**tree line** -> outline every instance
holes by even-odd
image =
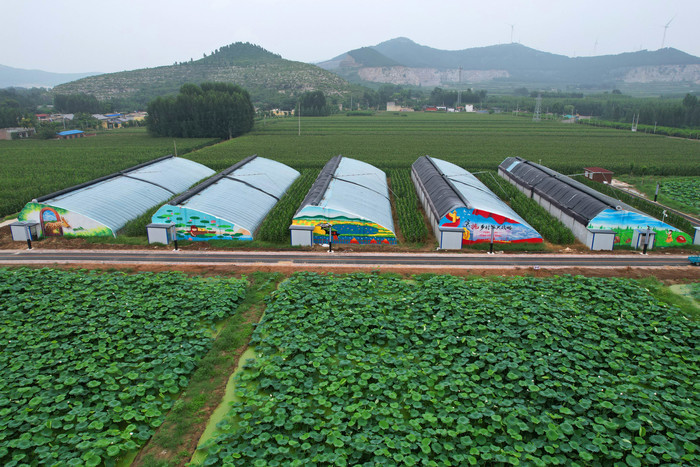
[[[204,83],[200,85],[189,83],[182,86],[177,96],[159,97],[150,102],[147,107],[148,115],[146,121],[148,131],[155,136],[182,137],[186,138],[203,137],[212,137],[228,139],[241,135],[251,130],[253,126],[255,111],[248,92],[239,86],[226,83]]]
[[[700,105],[696,96],[688,93],[684,98],[642,98],[625,95],[614,89],[611,94],[579,95],[575,93],[542,93],[541,112],[557,115],[572,114],[591,116],[604,120],[621,123],[631,123],[633,118],[638,115],[640,124],[664,126],[678,128],[700,128]],[[533,92],[526,96],[519,95],[507,96],[490,96],[487,102],[490,108],[499,108],[505,111],[513,111],[517,109],[521,111],[534,112],[537,94]]]

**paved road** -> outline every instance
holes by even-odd
[[[302,252],[211,252],[111,250],[24,250],[0,250],[0,264],[65,264],[72,263],[159,264],[222,265],[250,265],[257,264],[287,266],[299,265],[324,266],[412,266],[432,268],[449,267],[551,267],[652,267],[689,266],[687,256],[626,254],[610,255],[565,255],[499,254],[489,255],[485,253],[471,254],[451,254],[447,253],[425,254],[401,254]]]

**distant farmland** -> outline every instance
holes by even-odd
[[[505,115],[465,114],[384,113],[373,116],[337,116],[322,118],[301,118],[301,136],[296,118],[261,121],[251,134],[192,152],[185,156],[219,171],[252,154],[279,161],[297,169],[320,168],[333,156],[340,154],[367,162],[384,170],[409,168],[418,157],[428,154],[457,164],[471,171],[494,170],[506,157],[516,155],[541,163],[566,174],[581,173],[584,166],[602,166],[619,174],[700,175],[700,144],[696,141],[677,139],[618,130],[549,122],[534,123],[528,118]],[[0,141],[0,217],[12,214],[33,198],[114,172],[174,152],[173,140],[168,138],[151,138],[142,130],[119,130],[96,137],[66,141]],[[177,139],[178,154],[211,144],[213,140]]]
[[[70,140],[36,140],[0,141],[0,218],[19,211],[31,199],[44,195],[131,167],[140,163],[175,153],[175,144],[179,155],[214,142],[212,139],[184,139],[152,138],[142,129],[128,129],[101,133],[96,136]]]
[[[333,156],[340,154],[367,162],[382,169],[407,168],[419,157],[426,154],[455,163],[471,171],[494,170],[506,157],[517,155],[543,164],[566,174],[581,173],[584,166],[602,166],[617,173],[652,173],[660,175],[700,175],[700,144],[695,141],[670,138],[626,131],[544,121],[535,124],[528,118],[503,115],[469,114],[384,113],[373,116],[336,116],[324,118],[301,118],[301,136],[296,118],[268,121],[251,134],[199,151],[188,156],[216,170],[226,167],[248,155],[255,154],[282,162],[295,168],[320,168]]]

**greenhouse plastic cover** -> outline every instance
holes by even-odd
[[[243,165],[230,172],[225,174],[215,183],[180,203],[173,202],[180,206],[199,211],[228,221],[253,233],[268,213],[298,176],[299,172],[283,164],[266,158],[254,157]]]
[[[176,157],[171,157],[131,170],[126,170],[111,178],[64,193],[52,198],[40,198],[41,203],[61,208],[81,214],[103,224],[115,233],[129,221],[141,215],[151,208],[165,201],[203,178],[211,176],[214,171],[203,165],[190,160]]]
[[[348,218],[355,217],[365,219],[376,223],[389,230],[394,231],[392,214],[386,175],[383,171],[367,163],[341,156],[336,156],[326,165],[314,184],[297,214],[298,216],[306,205],[315,205],[320,207],[347,213]],[[316,192],[319,186],[327,182],[327,188],[314,199],[309,195]],[[328,183],[324,178],[324,174],[328,176],[326,167],[336,167]]]
[[[454,209],[462,206],[472,209],[476,209],[488,212],[515,220],[524,225],[529,225],[522,218],[472,174],[455,164],[428,156],[424,156],[414,163],[414,168],[435,208],[437,217],[441,218]]]
[[[639,211],[609,196],[603,194],[577,181],[550,169],[519,157],[509,157],[501,163],[500,168],[519,184],[532,189],[536,193],[566,212],[580,222],[586,224],[604,210],[609,209],[624,210],[638,213]]]

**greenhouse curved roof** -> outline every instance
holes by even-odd
[[[413,164],[413,172],[419,179],[429,197],[428,203],[434,211],[434,215],[439,219],[459,207],[484,211],[515,220],[522,224],[529,225],[520,216],[473,175],[464,169],[452,163],[424,155]]]
[[[190,160],[171,156],[166,156],[98,179],[44,196],[33,201],[74,212],[97,221],[111,230],[114,234],[129,221],[141,215],[149,209],[181,192],[203,178],[211,176],[214,171],[203,165]]]
[[[616,199],[601,193],[579,182],[548,168],[519,157],[508,157],[499,165],[499,169],[520,185],[530,189],[580,222],[586,224],[606,209],[623,210],[639,213],[639,211]]]
[[[242,227],[251,232],[255,231],[268,213],[298,176],[299,172],[279,162],[256,156],[250,156],[237,163],[208,180],[170,201],[167,205],[183,207],[202,212]]]
[[[354,217],[369,220],[378,224],[393,232],[394,228],[386,174],[381,170],[367,163],[338,155],[331,159],[324,167],[306,196],[295,216],[303,215],[303,210],[308,206],[316,206],[320,208],[344,213],[348,217]]]

